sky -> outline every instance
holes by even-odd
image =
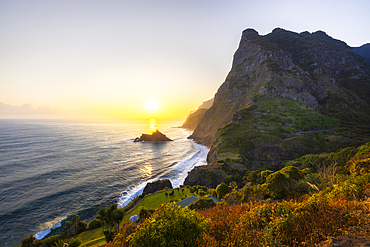
[[[203,102],[213,97],[219,87],[224,81],[231,67],[233,55],[238,46],[242,31],[247,28],[253,28],[263,35],[278,27],[297,32],[322,30],[332,37],[343,41],[352,46],[359,46],[370,42],[370,0],[314,0],[308,1],[292,0],[243,0],[144,0],[140,1],[112,0],[99,1],[91,0],[24,0],[0,0],[0,117],[16,116],[11,113],[34,114],[45,116],[71,116],[79,118],[119,119],[134,118],[185,118],[190,111],[195,109]]]

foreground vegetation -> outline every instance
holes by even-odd
[[[349,147],[336,152],[302,156],[297,159],[283,162],[279,171],[246,171],[240,182],[231,181],[229,185],[222,183],[214,190],[203,186],[183,187],[175,190],[172,198],[164,190],[148,196],[143,195],[137,198],[123,210],[125,215],[119,215],[115,203],[106,209],[101,209],[96,219],[90,222],[88,229],[96,227],[96,229],[81,233],[76,238],[70,238],[69,246],[98,246],[107,243],[106,247],[119,246],[315,246],[330,236],[350,235],[355,236],[368,236],[370,229],[370,143],[359,147]],[[31,243],[23,242],[21,246],[63,246],[58,236],[53,236],[55,241],[51,244],[51,239]],[[201,199],[183,208],[174,203],[188,196],[192,193]],[[78,232],[81,225],[75,215],[72,222],[66,224],[66,232]],[[140,216],[136,222],[127,221],[134,213]],[[205,198],[210,195],[223,200],[216,205],[213,199]],[[109,214],[117,215],[115,221]],[[227,166],[232,167],[231,161]]]
[[[251,172],[244,178],[246,185],[241,188],[226,185],[228,190],[226,194],[223,192],[225,184],[219,186],[215,189],[207,189],[206,193],[215,195],[224,199],[214,207],[201,209],[179,208],[173,204],[161,205],[152,216],[137,223],[128,222],[123,225],[114,238],[107,246],[315,246],[329,236],[338,236],[350,234],[356,236],[368,236],[370,229],[370,203],[367,199],[370,195],[370,144],[356,148],[347,148],[334,153],[315,155],[307,155],[297,160],[286,162],[281,170],[274,172],[268,170]],[[190,189],[198,195],[203,193],[206,189],[201,186],[195,186]],[[181,237],[184,232],[193,237],[187,238]]]

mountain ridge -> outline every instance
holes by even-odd
[[[359,145],[369,140],[368,125],[370,121],[369,115],[370,93],[370,64],[343,41],[334,39],[322,31],[296,33],[276,27],[271,33],[261,36],[255,29],[247,29],[243,31],[239,46],[234,55],[232,67],[224,82],[215,95],[213,105],[207,111],[190,138],[211,148],[207,160],[209,166],[218,167],[219,163],[228,158],[251,169],[262,167],[273,169],[284,159],[293,159],[309,152],[315,153],[335,150],[353,144]],[[359,130],[351,130],[351,126],[358,126]]]

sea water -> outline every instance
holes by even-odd
[[[84,220],[96,214],[99,208],[108,206],[113,203],[117,203],[121,206],[125,205],[133,198],[141,193],[147,182],[166,178],[170,179],[174,187],[181,185],[190,170],[195,166],[206,164],[206,156],[209,150],[205,147],[197,144],[187,138],[192,132],[181,128],[173,128],[182,124],[182,120],[152,120],[114,122],[110,123],[33,120],[0,120],[0,240],[1,246],[10,246],[19,245],[22,239],[31,234],[40,239],[47,235],[52,228],[59,227],[63,219],[76,213]],[[133,142],[134,138],[157,129],[174,141],[157,143],[143,142]]]

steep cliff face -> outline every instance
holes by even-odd
[[[205,114],[204,118],[190,137],[210,147],[215,140],[218,129],[231,122],[233,114],[251,104],[253,98],[259,95],[264,95],[271,98],[278,97],[297,100],[304,103],[317,110],[335,115],[343,110],[357,115],[356,110],[367,106],[370,100],[368,96],[370,92],[369,65],[366,61],[343,42],[331,38],[321,31],[311,34],[307,32],[299,34],[276,28],[272,33],[262,37],[254,29],[247,29],[243,33],[238,49],[234,55],[233,66],[225,81],[221,86],[215,96],[214,104]]]
[[[370,43],[366,43],[368,44],[365,44],[359,47],[355,47],[353,48],[355,52],[364,58],[369,62],[370,62]]]
[[[212,106],[214,100],[213,98],[211,99],[206,101],[202,103],[203,104],[199,106],[197,110],[190,113],[187,117],[185,121],[181,127],[184,128],[192,130],[194,130],[198,125],[202,119],[206,111]]]
[[[232,67],[225,81],[217,91],[213,105],[204,115],[191,137],[197,141],[211,147],[207,162],[217,168],[217,164],[240,163],[250,170],[262,168],[274,169],[281,161],[298,157],[305,154],[332,151],[344,146],[360,144],[369,140],[370,106],[370,63],[343,42],[332,38],[322,31],[312,33],[304,32],[299,34],[281,29],[276,29],[271,33],[261,37],[254,29],[248,29],[243,32],[239,46],[234,55]]]

